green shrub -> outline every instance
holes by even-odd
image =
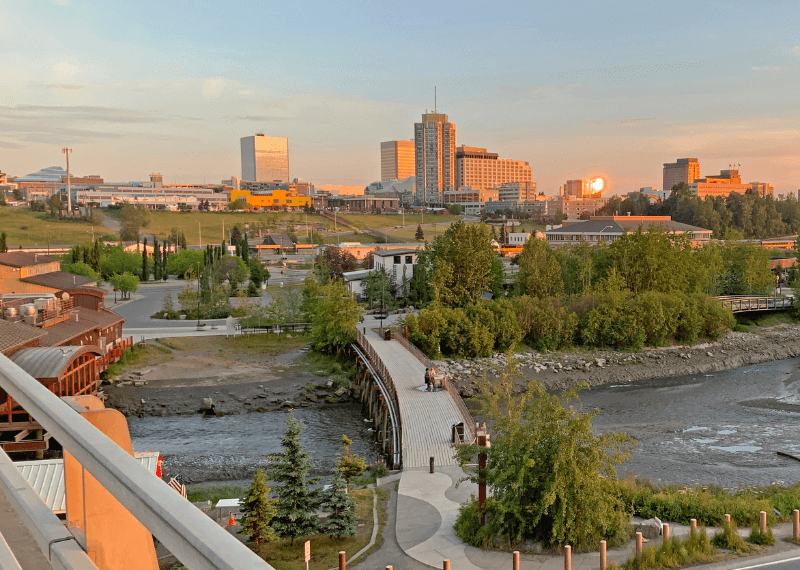
[[[665,568],[676,568],[691,564],[706,562],[713,558],[713,548],[708,538],[705,528],[701,528],[699,532],[692,532],[684,541],[677,537],[673,537],[658,547],[653,546],[644,548],[640,559],[630,557],[622,567],[626,570],[647,570]]]
[[[717,533],[712,539],[712,543],[714,547],[730,550],[739,553],[746,553],[753,549],[739,536],[735,522],[730,523],[723,523],[722,532]]]
[[[522,296],[513,300],[520,329],[526,343],[537,351],[544,352],[560,349],[571,342],[576,330],[578,319],[576,313],[561,304],[559,300],[553,297],[543,298],[535,298],[527,296]]]
[[[767,546],[771,546],[775,544],[775,540],[771,529],[768,528],[765,533],[761,533],[757,526],[753,526],[747,540],[751,543],[756,545]]]

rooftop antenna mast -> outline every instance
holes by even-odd
[[[434,113],[438,113],[437,94],[437,89],[436,85],[434,89],[435,93],[435,104]]]

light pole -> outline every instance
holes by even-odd
[[[69,156],[72,152],[72,148],[62,148],[62,153],[66,155],[67,179],[67,187],[68,215],[71,215],[72,208],[71,207],[71,180],[69,162]]]

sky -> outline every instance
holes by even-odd
[[[0,0],[0,171],[19,176],[65,162],[61,147],[72,147],[71,170],[75,175],[99,174],[109,181],[145,180],[151,172],[162,172],[166,183],[214,183],[241,174],[239,138],[261,132],[290,138],[290,175],[319,183],[362,185],[380,178],[380,141],[413,138],[413,123],[434,106],[434,85],[438,93],[438,109],[456,123],[456,144],[485,147],[505,158],[529,161],[539,190],[555,195],[567,179],[604,176],[610,195],[662,184],[662,164],[683,157],[699,158],[703,176],[739,163],[743,181],[769,181],[779,194],[800,190],[800,2],[662,2],[410,1],[342,0],[337,2],[169,0],[165,1]]]

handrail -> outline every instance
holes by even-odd
[[[716,296],[715,298],[720,301],[724,308],[728,308],[733,312],[742,312],[764,310],[774,310],[791,308],[793,305],[793,299],[786,296],[762,296],[740,295]]]
[[[144,468],[130,455],[104,434],[85,420],[65,402],[61,400],[4,355],[0,355],[0,386],[31,415],[136,518],[186,566],[193,569],[224,570],[239,570],[271,567],[248,548]]]
[[[396,469],[400,468],[402,464],[402,440],[401,435],[402,425],[399,407],[395,397],[391,396],[382,378],[374,369],[369,359],[365,356],[356,343],[352,343],[352,347],[363,361],[370,371],[386,401],[393,434],[393,468]],[[387,377],[388,381],[393,383],[390,377]]]

